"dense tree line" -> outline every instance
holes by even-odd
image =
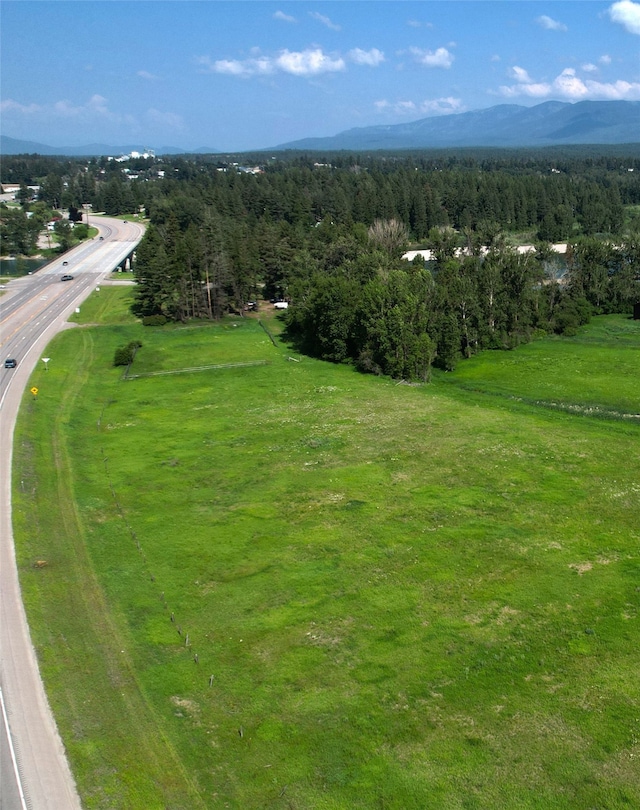
[[[53,217],[57,217],[53,229],[56,237],[54,241],[62,253],[74,244],[88,236],[88,226],[79,220],[80,214],[71,207],[68,219],[62,219],[59,214],[44,202],[29,203],[25,201],[21,207],[15,206],[0,205],[0,238],[2,255],[19,256],[31,256],[39,252],[38,238]],[[72,228],[73,222],[78,223]]]
[[[6,206],[0,207],[0,237],[2,244],[2,255],[17,255],[30,256],[36,252],[38,237],[52,213],[46,205],[42,204],[33,208],[32,216],[28,217],[26,212],[21,208],[10,208]]]
[[[351,153],[319,154],[282,153],[267,159],[264,154],[240,156],[242,160],[260,165],[265,170],[256,175],[233,169],[235,156],[209,156],[140,158],[122,163],[104,158],[76,159],[35,156],[5,156],[1,169],[3,183],[39,184],[39,200],[61,209],[88,204],[95,210],[117,215],[145,208],[155,225],[166,221],[173,212],[181,223],[202,221],[204,209],[211,205],[220,216],[239,216],[254,221],[267,217],[294,225],[309,226],[329,215],[339,224],[363,223],[369,227],[375,219],[395,219],[403,223],[414,240],[424,240],[432,227],[477,228],[481,222],[497,222],[507,233],[534,229],[541,240],[560,241],[582,234],[618,234],[623,226],[623,206],[640,205],[640,155],[630,146],[624,154],[619,146],[597,156],[586,148],[550,149],[536,152],[487,150],[356,155]]]
[[[150,319],[218,318],[230,311],[242,312],[247,301],[260,297],[288,300],[287,333],[306,352],[336,362],[351,361],[364,370],[412,379],[426,379],[433,363],[450,370],[459,359],[485,348],[511,348],[539,331],[572,332],[594,312],[629,311],[639,296],[640,263],[637,220],[625,220],[625,207],[640,205],[639,157],[566,152],[514,153],[482,152],[354,155],[260,155],[261,170],[248,170],[221,156],[180,157],[140,163],[134,177],[114,161],[96,160],[82,166],[63,161],[50,163],[40,185],[42,201],[80,206],[83,202],[112,214],[144,208],[151,224],[137,252],[134,312]],[[536,254],[523,255],[506,245],[506,235],[524,231],[539,242]],[[434,261],[409,263],[400,256],[410,244],[431,248]],[[569,241],[566,265],[560,266],[548,243]],[[24,177],[26,166],[17,162],[13,168]]]
[[[566,275],[560,283],[557,277],[559,259],[542,247],[536,254],[520,254],[497,239],[483,250],[461,256],[454,253],[455,239],[437,230],[430,239],[435,258],[428,268],[421,262],[408,263],[388,255],[383,259],[370,249],[369,273],[357,273],[349,263],[315,273],[297,293],[287,318],[290,335],[299,342],[301,349],[324,359],[354,362],[363,370],[409,379],[427,379],[432,362],[447,371],[454,368],[459,359],[489,348],[511,348],[541,332],[571,334],[595,312],[628,312],[640,295],[640,240],[635,238],[615,247],[592,237],[573,242],[568,253]]]
[[[623,201],[636,201],[637,184],[629,183],[629,168],[590,161],[581,175],[573,163],[543,175],[539,165],[478,166],[477,162],[440,168],[415,165],[416,160],[377,160],[367,167],[353,156],[343,156],[344,165],[316,166],[301,159],[285,164],[268,164],[262,175],[185,162],[175,176],[153,185],[146,206],[153,224],[140,250],[136,270],[139,282],[134,310],[141,315],[163,315],[170,318],[217,317],[259,294],[292,302],[286,316],[288,335],[306,352],[334,362],[350,361],[367,371],[414,379],[427,379],[432,364],[451,370],[459,359],[486,348],[510,348],[540,331],[571,333],[594,312],[629,311],[639,295],[640,261],[637,232],[622,233]],[[522,255],[505,244],[506,231],[533,226],[540,241],[536,254]],[[411,239],[432,248],[434,261],[409,263],[400,257]],[[571,243],[565,260],[559,260],[547,243],[565,238]]]
[[[534,231],[540,239],[558,242],[578,235],[615,234],[622,230],[624,205],[640,204],[640,189],[632,160],[616,168],[584,166],[579,162],[557,168],[555,163],[522,168],[518,163],[505,163],[511,170],[474,163],[470,165],[416,165],[416,160],[384,161],[378,158],[340,166],[334,164],[318,166],[309,160],[292,163],[268,162],[262,174],[221,171],[213,164],[178,162],[171,177],[146,188],[145,206],[153,222],[160,223],[173,211],[180,220],[198,218],[197,210],[210,205],[222,216],[246,217],[251,221],[269,219],[308,227],[328,216],[340,224],[362,223],[369,226],[377,219],[402,221],[414,241],[424,240],[433,227],[449,226],[458,230],[475,229],[484,222],[496,222],[507,232]]]
[[[88,204],[93,210],[113,214],[131,213],[138,210],[143,204],[142,184],[129,179],[131,174],[137,179],[157,176],[157,172],[149,172],[154,162],[150,159],[130,160],[125,167],[121,163],[103,158],[82,160],[78,158],[61,158],[34,155],[30,156],[4,156],[1,169],[2,184],[17,184],[40,187],[36,199],[56,209],[67,211],[71,206],[79,209]],[[32,199],[22,200],[18,194],[18,201],[29,203]]]
[[[452,229],[432,229],[427,239],[434,260],[409,262],[401,257],[408,232],[398,220],[376,220],[370,227],[338,225],[328,217],[309,230],[286,223],[259,222],[252,230],[233,217],[221,218],[208,211],[201,226],[181,227],[174,213],[165,225],[151,225],[139,249],[135,270],[138,281],[134,311],[141,316],[162,315],[170,319],[217,318],[229,311],[242,312],[243,303],[258,295],[284,297],[292,303],[286,315],[288,334],[302,351],[335,362],[352,362],[365,371],[412,379],[428,379],[432,364],[452,370],[459,359],[488,348],[511,348],[541,332],[572,333],[595,312],[629,312],[640,297],[640,238],[630,236],[614,244],[595,237],[581,237],[570,244],[564,259],[541,243],[536,253],[522,254],[507,246],[497,228],[467,233],[467,248],[460,254],[458,234]]]

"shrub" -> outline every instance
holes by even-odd
[[[162,314],[156,314],[152,315],[147,315],[142,318],[142,324],[145,326],[160,326],[165,324],[168,322],[168,318]]]
[[[126,366],[130,364],[133,360],[133,350],[129,346],[117,348],[114,355],[114,366]]]
[[[128,366],[134,361],[136,350],[142,346],[141,341],[132,341],[126,346],[117,348],[114,355],[114,366]]]
[[[554,314],[553,325],[554,331],[558,334],[562,334],[566,336],[576,336],[579,327],[589,322],[591,314],[591,307],[588,301],[583,298],[573,298],[566,296],[558,307]]]

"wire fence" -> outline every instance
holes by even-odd
[[[220,364],[215,364],[192,367],[135,374],[130,374],[128,368],[123,376],[123,380],[130,380],[151,377],[170,375],[185,373],[191,373],[212,370],[218,370],[243,367],[249,367],[269,365],[271,361],[267,360],[258,360],[254,361],[250,361]]]

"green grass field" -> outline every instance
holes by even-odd
[[[609,318],[597,318],[574,338],[549,337],[521,347],[515,352],[485,352],[459,365],[455,375],[446,375],[444,380],[468,391],[475,390],[485,395],[511,397],[540,406],[596,415],[633,420],[640,417],[640,388],[638,384],[640,339],[640,324],[628,317],[618,316]]]
[[[407,386],[292,354],[253,319],[231,319],[219,325],[143,328],[126,317],[127,288],[104,289],[81,308],[82,327],[60,334],[48,349],[50,370],[33,373],[39,397],[26,396],[16,439],[14,495],[17,554],[27,609],[47,688],[86,808],[288,808],[322,810],[439,808],[628,808],[640,806],[640,507],[640,425],[628,415],[640,411],[640,324],[615,316],[597,319],[574,339],[544,339],[509,353],[487,352],[425,386]],[[115,349],[137,338],[143,343],[131,371],[145,373],[211,366],[209,370],[124,380],[112,363]]]

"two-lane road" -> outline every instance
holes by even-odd
[[[68,317],[103,279],[129,256],[142,237],[143,229],[139,224],[104,218],[94,218],[92,224],[99,228],[101,236],[79,246],[35,274],[12,282],[0,301],[0,716],[0,810],[80,810],[81,806],[60,738],[45,695],[23,608],[15,559],[11,515],[11,469],[14,426],[22,395],[31,374],[54,334],[65,327]],[[5,357],[17,360],[16,369],[4,368]],[[73,275],[73,280],[60,281],[63,274]]]

